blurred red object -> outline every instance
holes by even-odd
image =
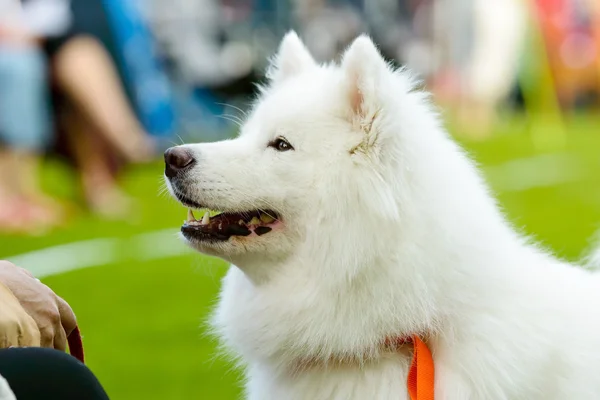
[[[565,106],[570,107],[576,102],[578,97],[600,89],[600,40],[598,11],[593,2],[585,2],[570,0],[535,0],[535,15],[539,23],[552,73],[561,103]]]

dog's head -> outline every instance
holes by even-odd
[[[344,250],[353,247],[352,257],[357,257],[356,248],[375,255],[380,242],[395,233],[401,215],[400,206],[408,190],[403,187],[411,167],[403,164],[404,153],[412,150],[400,131],[427,130],[414,121],[424,120],[437,124],[426,106],[423,93],[412,91],[412,84],[406,74],[393,71],[383,59],[370,39],[364,36],[357,38],[344,55],[340,65],[317,65],[296,34],[292,32],[284,38],[267,74],[268,80],[236,139],[214,143],[185,145],[172,148],[165,153],[167,183],[173,195],[188,208],[205,210],[189,216],[182,228],[183,236],[189,244],[200,251],[233,261],[241,267],[250,260],[273,261],[278,262],[299,253],[321,254],[325,257],[343,257]],[[334,245],[332,238],[344,236],[344,243]]]

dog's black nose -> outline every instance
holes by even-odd
[[[195,162],[194,158],[190,152],[184,148],[180,147],[171,147],[165,151],[164,155],[165,165],[165,175],[169,178],[173,178],[179,173],[188,169],[192,167]]]

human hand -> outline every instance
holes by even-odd
[[[40,334],[37,325],[33,319],[23,308],[18,300],[6,286],[0,283],[0,348],[17,347],[36,347],[40,346]]]
[[[71,308],[63,299],[58,296],[48,287],[35,278],[26,270],[6,261],[0,261],[0,280],[12,293],[26,312],[33,318],[40,334],[40,346],[66,351],[67,338],[77,325],[76,318]]]

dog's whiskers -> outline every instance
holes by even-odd
[[[242,122],[240,119],[236,119],[232,116],[223,114],[224,115],[216,115],[217,118],[220,118],[228,121],[233,123],[237,126],[241,128],[242,126]]]
[[[247,112],[236,106],[231,104],[223,103],[215,103],[223,106],[232,108],[240,112],[245,119],[248,115]]]

